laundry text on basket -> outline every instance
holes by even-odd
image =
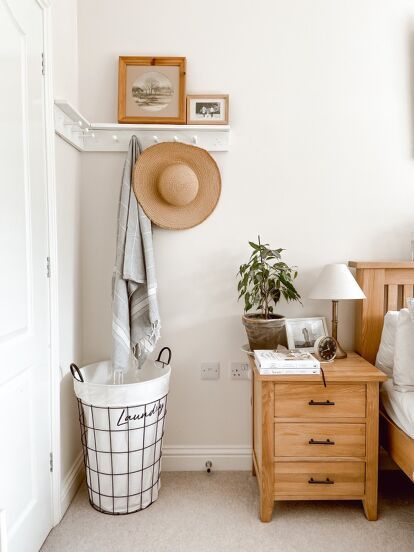
[[[121,426],[126,424],[130,421],[134,421],[142,419],[144,417],[150,417],[157,413],[158,417],[159,417],[164,407],[163,402],[158,404],[154,404],[153,408],[148,412],[143,412],[140,414],[136,414],[132,415],[126,414],[126,409],[123,410],[117,422],[117,426]]]

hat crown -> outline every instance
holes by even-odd
[[[216,206],[220,196],[221,188],[221,180],[219,168],[210,154],[204,149],[191,145],[178,142],[162,142],[146,148],[138,157],[135,164],[133,175],[133,185],[136,198],[147,216],[154,224],[160,227],[176,230],[192,228],[205,220],[212,212]]]
[[[158,180],[157,185],[160,196],[169,204],[177,207],[181,207],[189,204],[195,200],[199,190],[199,184],[197,176],[193,170],[187,164],[181,163],[174,163],[167,166],[160,174]]]

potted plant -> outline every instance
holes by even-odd
[[[298,273],[296,267],[290,267],[280,259],[283,249],[270,249],[268,244],[261,244],[259,235],[258,243],[248,242],[253,251],[247,263],[241,265],[238,274],[239,278],[238,285],[239,299],[244,295],[244,309],[245,313],[242,318],[245,327],[251,350],[260,349],[276,349],[280,341],[285,324],[284,316],[274,313],[274,309],[282,296],[288,301],[300,301],[300,295],[292,284]],[[246,314],[255,307],[258,312]]]

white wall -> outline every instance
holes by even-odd
[[[60,329],[59,333],[60,347],[61,399],[61,474],[63,487],[67,477],[78,457],[80,449],[80,438],[77,407],[74,395],[72,377],[69,370],[70,362],[82,363],[82,320],[81,297],[80,244],[80,155],[72,148],[60,139],[56,139],[55,145],[56,159],[57,206],[58,222],[59,299]]]
[[[413,230],[414,178],[410,67],[414,58],[414,47],[410,47],[414,10],[410,0],[258,0],[254,3],[238,0],[198,2],[191,0],[160,1],[123,0],[122,7],[110,0],[82,0],[79,4],[80,109],[88,119],[98,122],[116,121],[117,107],[117,60],[119,55],[185,55],[187,59],[187,89],[189,93],[230,93],[232,151],[215,155],[222,172],[223,188],[218,208],[206,222],[192,230],[177,232],[154,229],[162,325],[162,343],[173,347],[174,363],[166,441],[169,446],[247,446],[250,442],[250,383],[229,381],[229,361],[244,359],[239,347],[247,341],[240,320],[242,305],[237,303],[235,276],[239,264],[249,256],[247,241],[260,234],[270,244],[287,248],[285,260],[300,267],[298,286],[305,299],[304,306],[281,304],[278,310],[291,317],[318,314],[330,315],[330,305],[305,300],[319,270],[326,263],[353,260],[408,259],[409,233]],[[110,282],[114,256],[117,203],[123,159],[123,154],[83,154],[82,165],[82,258],[85,289],[83,308],[85,361],[106,358],[110,353]],[[352,346],[353,305],[340,305],[340,336],[345,347]],[[199,369],[201,360],[221,361],[222,376],[218,382],[200,382]]]
[[[81,161],[79,153],[56,136],[55,144],[58,236],[59,304],[60,326],[59,330],[60,346],[61,396],[61,483],[62,507],[66,507],[73,491],[73,483],[76,487],[76,474],[73,470],[77,465],[80,449],[80,439],[77,409],[69,367],[70,362],[82,363],[82,333],[80,247],[80,209]],[[74,105],[78,105],[78,59],[77,36],[77,0],[69,1],[57,0],[52,3],[54,96],[68,100]]]

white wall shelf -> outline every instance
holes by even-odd
[[[161,142],[171,142],[176,141],[196,145],[209,151],[228,151],[230,146],[230,125],[163,125],[145,124],[91,123],[86,119],[68,102],[64,100],[55,100],[54,114],[55,118],[55,132],[67,142],[80,151],[89,152],[104,152],[127,151],[131,135],[137,135],[143,148]]]

